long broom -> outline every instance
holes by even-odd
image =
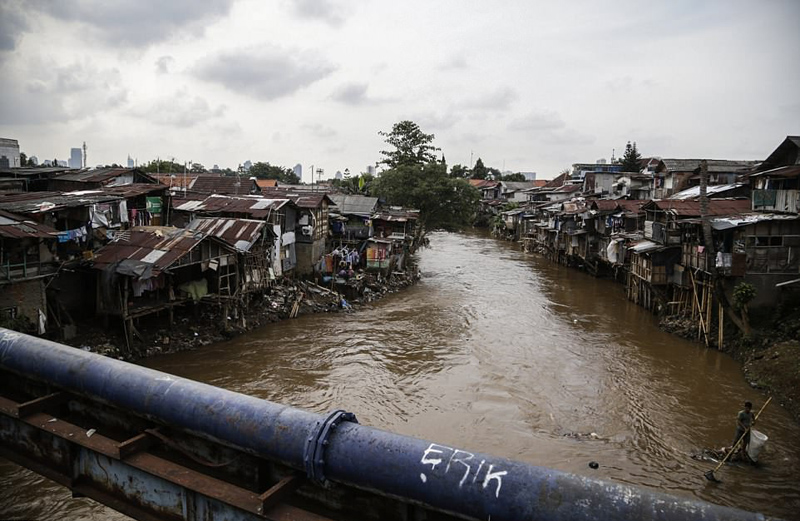
[[[750,434],[750,428],[748,428],[739,438],[734,445],[715,469],[708,471],[704,473],[705,478],[710,481],[720,483],[721,481],[717,479],[714,473],[719,470],[728,459],[736,450],[741,442],[743,441],[744,437]],[[770,396],[755,416],[753,423],[757,420],[761,413],[773,398]]]

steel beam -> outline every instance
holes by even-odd
[[[765,520],[765,516],[636,487],[598,480],[382,431],[346,420],[341,414],[326,417],[210,386],[0,328],[0,368],[65,391],[128,411],[158,423],[274,461],[300,472],[308,472],[311,479],[354,487],[471,519],[563,521],[580,520]],[[93,483],[102,478],[99,468],[117,468],[113,456],[104,458],[81,456]],[[243,502],[261,505],[263,500],[256,494]],[[146,455],[134,455],[124,461],[129,464]],[[130,474],[136,483],[144,482],[142,476]],[[146,492],[137,485],[132,489],[140,496]],[[165,501],[164,497],[150,497],[152,501]]]

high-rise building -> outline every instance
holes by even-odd
[[[28,160],[31,166],[37,166],[39,165],[39,161],[37,157],[38,156],[31,156]]]
[[[298,163],[293,168],[293,172],[302,182],[302,165]]]
[[[366,168],[366,173],[371,175],[374,176],[376,172],[376,167],[373,165],[368,165]]]
[[[535,181],[536,179],[536,172],[519,172],[524,175],[527,181]]]
[[[5,168],[15,168],[20,167],[20,153],[19,144],[16,139],[0,138],[0,165]]]
[[[71,148],[70,153],[70,157],[68,161],[68,165],[70,169],[78,169],[82,168],[83,162],[83,157],[81,148]]]
[[[252,167],[252,162],[249,160],[247,160],[243,163],[243,167],[245,171],[249,171]]]
[[[130,168],[134,168],[134,160],[128,154],[127,161],[127,167]]]
[[[335,179],[340,180],[344,179],[343,178],[343,175],[341,171],[337,171],[335,174]]]

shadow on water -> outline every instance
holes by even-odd
[[[496,241],[478,232],[465,234],[433,234],[430,248],[420,252],[421,283],[352,313],[315,315],[274,324],[225,343],[143,361],[144,365],[252,395],[322,413],[339,407],[356,413],[361,423],[576,473],[640,485],[791,519],[800,507],[800,447],[797,424],[776,404],[770,405],[759,427],[771,437],[759,468],[726,467],[722,486],[708,483],[702,476],[712,465],[689,458],[693,450],[730,443],[740,402],[749,398],[758,405],[765,399],[745,383],[739,365],[727,356],[660,331],[653,316],[625,300],[622,287],[520,252],[516,244]],[[38,499],[17,475],[5,474],[1,484],[34,501],[56,502],[65,519],[92,516],[86,506],[64,507],[59,499]],[[589,460],[601,463],[597,471],[587,467]]]

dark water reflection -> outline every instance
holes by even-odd
[[[309,316],[273,325],[229,342],[195,351],[151,359],[145,365],[248,394],[320,412],[341,408],[355,412],[361,423],[567,471],[644,486],[792,519],[800,505],[800,444],[797,425],[777,403],[769,406],[759,427],[771,437],[759,468],[726,467],[722,486],[708,483],[702,475],[711,465],[690,459],[692,450],[729,443],[740,402],[749,398],[759,406],[765,398],[747,386],[738,364],[726,356],[659,331],[652,316],[625,300],[621,286],[553,265],[536,256],[522,254],[514,244],[497,242],[479,234],[434,234],[431,248],[419,254],[423,280],[416,286],[353,313]],[[30,478],[3,464],[0,499],[30,503],[34,513],[50,507],[64,519],[88,519],[103,509],[66,499],[69,495],[41,485],[25,487]],[[578,439],[564,435],[572,432],[597,434]],[[601,463],[596,471],[586,466],[591,460]]]

